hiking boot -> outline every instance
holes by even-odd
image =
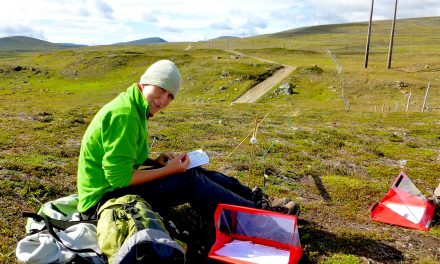
[[[292,215],[297,215],[298,217],[300,211],[300,207],[298,203],[293,202],[288,198],[281,198],[269,197],[263,193],[260,187],[255,186],[252,190],[252,200],[256,203],[257,207],[261,209],[266,210]]]
[[[252,200],[256,203],[261,203],[262,207],[273,207],[282,206],[288,203],[291,200],[288,198],[280,198],[268,197],[270,196],[264,194],[261,188],[260,188],[256,186],[252,188]]]
[[[262,206],[261,209],[276,212],[285,214],[290,215],[294,215],[299,216],[300,212],[300,205],[292,201],[291,202],[289,198],[273,198],[271,202],[265,201],[262,202]]]
[[[269,199],[270,207],[282,207],[286,205],[291,201],[290,198],[285,198],[287,197],[282,198],[278,198],[270,197]]]
[[[271,211],[284,213],[288,211],[289,210],[284,207],[288,204],[289,204],[290,200],[289,198],[272,198],[274,197],[268,198],[266,197],[256,203],[258,208],[265,210]]]
[[[265,198],[265,196],[262,190],[262,189],[257,186],[256,186],[252,188],[252,198],[250,199],[256,203],[264,199],[262,198]]]
[[[299,216],[300,212],[300,206],[299,204],[292,201],[291,201],[282,207],[286,210],[288,210],[284,213],[290,215],[294,215]]]

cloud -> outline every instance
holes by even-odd
[[[263,29],[267,27],[267,23],[264,20],[264,19],[256,17],[249,17],[244,25],[248,27],[257,28]]]
[[[40,38],[46,37],[50,42],[69,42],[89,44],[103,44],[119,42],[126,38],[158,36],[171,41],[196,41],[224,35],[246,36],[273,33],[295,28],[323,24],[348,23],[368,20],[371,0],[358,1],[346,0],[285,0],[269,1],[265,0],[241,1],[232,0],[212,1],[208,4],[204,1],[198,0],[179,1],[175,0],[41,0],[27,1],[13,0],[0,9],[0,33],[7,35],[27,35]],[[399,0],[397,17],[402,18],[440,15],[440,0]],[[374,20],[393,18],[394,0],[375,0]]]
[[[298,18],[305,19],[306,23],[301,23],[305,26],[316,24],[324,24],[343,23],[364,21],[368,21],[371,5],[371,0],[367,1],[335,0],[331,1],[323,0],[300,0],[283,12],[283,19],[289,17],[295,21],[300,22]],[[398,2],[397,17],[401,18],[420,17],[430,15],[440,15],[439,4],[438,0],[401,0]],[[374,5],[373,20],[385,19],[393,19],[395,1],[385,0],[375,0]],[[296,9],[296,11],[290,11]]]
[[[17,24],[19,25],[0,25],[0,37],[15,36],[24,36],[36,38],[41,39],[45,39],[44,33],[42,31],[38,30],[26,25],[21,25]]]
[[[160,30],[167,32],[170,32],[179,33],[183,31],[174,27],[163,26],[165,27],[160,27]]]
[[[368,18],[359,17],[359,12],[364,6],[368,6],[367,1],[360,1],[365,3],[363,6],[357,2],[350,2],[351,4],[344,0],[336,1],[308,0],[308,1],[301,0],[303,1],[298,1],[288,6],[287,8],[271,13],[272,19],[277,20],[289,21],[292,26],[291,28],[309,26],[323,24],[343,23],[355,20],[360,20],[364,21]],[[356,14],[356,18],[353,18],[353,14]]]
[[[87,10],[87,9],[81,6],[79,7],[78,8],[74,10],[74,13],[80,16],[81,17],[86,17],[90,16],[90,14]]]
[[[145,12],[141,14],[141,20],[144,22],[149,23],[153,23],[158,22],[157,16],[152,12]]]
[[[230,22],[222,22],[218,23],[212,23],[209,27],[216,30],[232,30],[232,27],[230,26]]]
[[[263,19],[256,17],[251,16],[253,17],[248,17],[245,23],[242,24],[237,27],[237,30],[241,30],[241,34],[244,35],[254,35],[258,34],[260,28],[261,29],[265,29],[267,26],[267,24]]]
[[[112,19],[113,17],[113,8],[108,4],[101,0],[90,0],[89,3],[89,4],[94,12],[104,18]]]
[[[47,37],[52,42],[65,42],[91,45],[110,44],[118,42],[135,40],[130,36],[138,33],[133,30],[131,25],[109,21],[95,21],[92,23],[86,23],[82,20],[70,20],[61,22],[56,27],[52,27],[50,33],[45,31]],[[145,27],[142,28],[145,32]]]

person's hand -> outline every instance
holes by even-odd
[[[174,153],[162,153],[153,161],[157,164],[162,167],[167,165],[169,161],[170,161],[177,157],[178,155]]]
[[[186,171],[189,165],[190,161],[187,153],[182,153],[175,158],[168,162],[165,168],[170,175],[173,174],[182,173]]]

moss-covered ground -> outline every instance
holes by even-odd
[[[439,92],[440,52],[440,36],[425,32],[439,32],[437,20],[421,21],[408,22],[396,38],[392,69],[386,70],[386,48],[388,33],[378,26],[368,69],[363,68],[364,25],[331,27],[311,34],[271,36],[240,40],[232,47],[243,53],[298,67],[285,81],[295,86],[293,95],[277,95],[270,91],[256,104],[230,104],[234,100],[261,80],[280,65],[261,62],[249,57],[235,56],[223,50],[222,44],[194,43],[189,51],[184,44],[110,47],[93,47],[47,52],[2,54],[0,58],[0,177],[0,263],[14,263],[16,242],[23,237],[25,220],[21,216],[21,211],[36,211],[43,202],[76,192],[76,168],[81,138],[88,124],[100,107],[138,80],[148,65],[159,59],[167,58],[176,62],[183,76],[183,90],[169,108],[155,116],[150,123],[150,140],[154,142],[151,155],[164,151],[187,151],[202,148],[211,156],[211,162],[207,167],[238,178],[247,185],[262,185],[264,174],[268,176],[264,188],[269,195],[287,196],[301,204],[299,231],[304,254],[303,263],[438,263],[440,259],[440,230],[438,211],[429,232],[425,232],[372,222],[369,218],[369,207],[381,199],[401,169],[401,164],[405,159],[406,165],[403,169],[425,196],[429,197],[440,180],[440,96]],[[213,226],[208,225],[187,205],[169,214],[184,229],[190,230],[189,263],[200,263],[211,246]],[[253,151],[248,139],[228,157],[253,128],[256,119],[265,117],[258,129],[258,143]],[[336,63],[340,63],[350,110],[344,109]],[[432,85],[424,112],[420,112],[428,81]],[[405,112],[408,94],[412,94],[408,112]],[[336,62],[326,53],[329,49],[336,58]]]

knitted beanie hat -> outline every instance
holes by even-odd
[[[172,61],[168,60],[160,60],[151,65],[145,72],[142,76],[139,83],[142,84],[154,85],[164,89],[168,91],[175,97],[181,86],[181,79],[179,71],[176,65]]]

